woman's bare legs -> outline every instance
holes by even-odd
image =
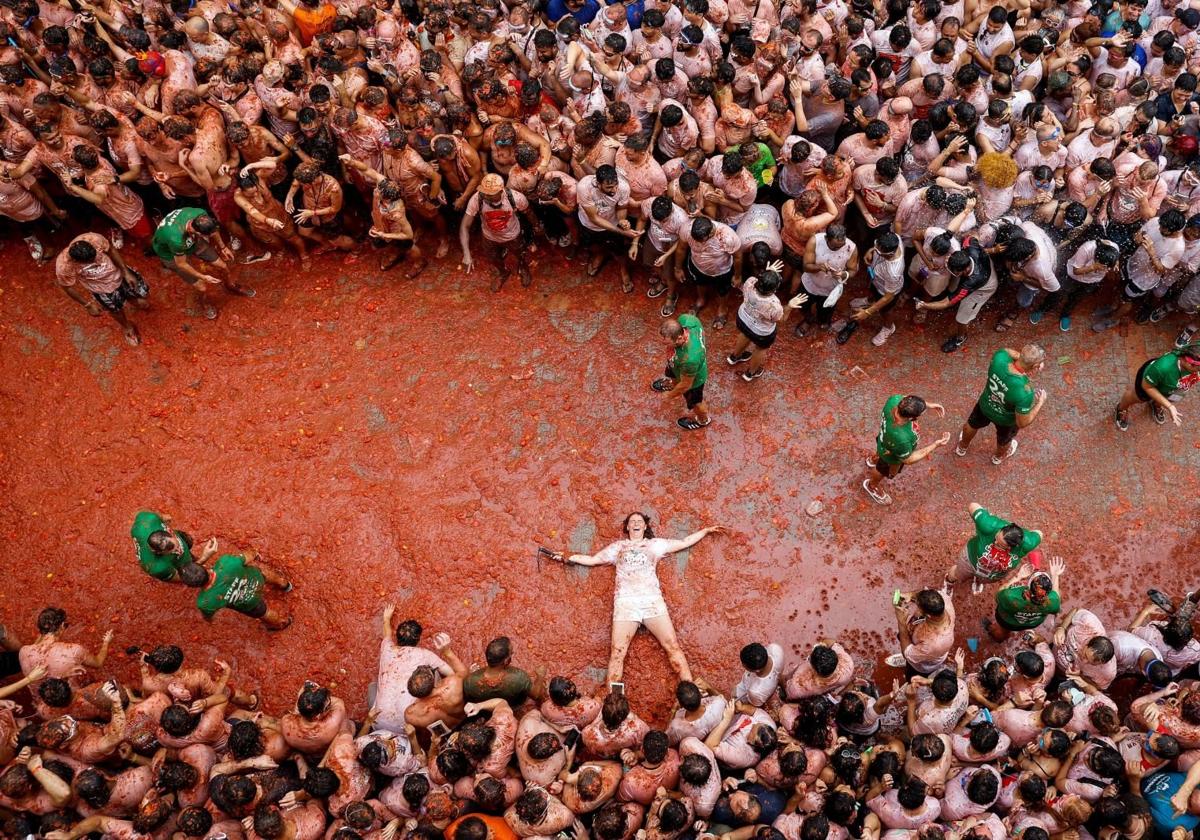
[[[665,614],[654,618],[647,619],[643,622],[647,628],[655,637],[663,647],[673,668],[681,681],[691,681],[692,677],[690,669],[685,656],[680,646],[670,616]]]
[[[612,628],[610,658],[608,666],[608,682],[618,682],[622,680],[624,663],[630,644],[640,625],[640,622],[614,620]]]

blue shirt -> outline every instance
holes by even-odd
[[[1142,792],[1149,806],[1155,834],[1161,840],[1169,840],[1173,829],[1180,826],[1191,833],[1200,823],[1200,817],[1186,813],[1176,818],[1169,798],[1180,789],[1186,778],[1186,773],[1172,772],[1158,772],[1146,777],[1142,783]]]
[[[551,22],[556,23],[568,14],[572,14],[581,25],[589,23],[594,19],[600,10],[600,6],[597,0],[585,0],[584,4],[578,11],[572,12],[567,7],[565,0],[550,0],[546,8],[547,15]]]

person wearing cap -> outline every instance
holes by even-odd
[[[1066,565],[1061,557],[1055,556],[1049,562],[1049,571],[1036,570],[1031,564],[1023,564],[1001,587],[995,594],[994,618],[985,616],[982,620],[983,627],[995,642],[1004,642],[1011,633],[1031,630],[1041,626],[1048,616],[1058,614],[1061,609],[1060,581]]]
[[[496,274],[490,287],[493,292],[499,292],[510,273],[509,262],[510,256],[515,262],[522,286],[528,287],[532,280],[518,213],[524,215],[533,227],[540,232],[541,224],[534,214],[528,201],[522,193],[507,189],[501,177],[494,173],[489,173],[480,180],[478,189],[468,201],[459,228],[459,240],[462,251],[462,266],[468,274],[474,269],[474,261],[470,248],[470,232],[476,217],[480,217],[484,243],[496,265]]]
[[[1120,401],[1115,412],[1115,423],[1122,432],[1129,429],[1128,409],[1139,403],[1148,403],[1152,415],[1157,423],[1166,424],[1168,414],[1176,426],[1182,425],[1182,418],[1171,399],[1175,394],[1187,391],[1200,382],[1200,345],[1190,344],[1143,363],[1135,375],[1133,384]]]

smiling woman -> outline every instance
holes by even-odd
[[[639,627],[645,626],[662,645],[674,670],[682,681],[692,681],[691,672],[676,636],[656,573],[657,563],[665,556],[688,549],[711,533],[724,533],[722,526],[711,526],[696,532],[681,540],[655,538],[649,516],[639,511],[628,514],[623,524],[625,539],[611,544],[595,555],[574,554],[566,557],[556,555],[565,563],[586,566],[611,565],[616,567],[611,646],[607,677],[609,683],[621,682],[625,658],[630,644]]]

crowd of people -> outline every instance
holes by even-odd
[[[487,643],[482,667],[467,668],[440,631],[429,640],[417,619],[395,623],[394,607],[383,609],[378,671],[363,703],[306,680],[290,709],[265,709],[257,693],[224,662],[194,663],[175,645],[125,649],[140,675],[123,681],[108,666],[111,630],[94,652],[55,606],[36,616],[37,636],[23,644],[15,627],[0,631],[0,836],[15,838],[133,840],[516,840],[523,838],[626,840],[1188,840],[1200,823],[1200,643],[1192,635],[1196,593],[1176,599],[1156,590],[1128,628],[1065,601],[1062,559],[1042,556],[1039,535],[972,504],[974,528],[963,558],[937,587],[893,594],[898,652],[877,664],[878,651],[852,651],[834,638],[800,648],[772,638],[743,645],[738,681],[721,687],[693,672],[670,624],[654,570],[658,559],[722,530],[710,527],[680,542],[655,538],[648,515],[629,514],[622,539],[595,555],[550,554],[562,562],[616,567],[612,656],[606,684],[582,692],[570,677],[514,666],[514,644],[504,636]],[[621,680],[629,638],[643,624],[662,640],[678,676],[675,711],[654,727],[635,710]],[[984,642],[987,657],[968,667],[956,623],[955,590],[967,577],[998,584]],[[143,536],[178,533],[141,517]]]
[[[956,327],[941,349],[957,350],[985,306],[996,298],[1001,332],[1052,313],[1066,331],[1079,304],[1095,292],[1094,330],[1179,315],[1179,347],[1197,333],[1200,304],[1199,9],[1179,0],[1012,0],[996,5],[976,0],[625,0],[523,0],[340,0],[13,0],[0,7],[0,212],[18,222],[37,258],[47,257],[38,233],[78,210],[86,228],[54,260],[58,285],[92,315],[112,314],[132,344],[140,337],[125,307],[146,305],[150,284],[119,252],[128,238],[192,287],[200,312],[216,318],[212,289],[249,297],[255,291],[237,282],[239,265],[287,252],[308,266],[310,253],[338,248],[357,260],[363,241],[379,248],[381,271],[403,262],[412,274],[450,250],[455,226],[466,272],[485,254],[496,291],[512,274],[531,284],[530,255],[541,248],[581,249],[590,276],[612,261],[626,293],[643,277],[666,319],[684,307],[723,330],[732,318],[741,336],[729,359],[757,379],[779,328],[831,330],[842,344],[867,324],[880,346],[904,323],[952,309]]]

